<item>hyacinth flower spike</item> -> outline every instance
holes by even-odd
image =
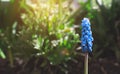
[[[90,28],[91,25],[88,18],[84,18],[82,21],[81,25],[82,27],[82,32],[81,30],[82,33],[81,38],[81,42],[82,52],[86,53],[85,54],[84,68],[84,74],[88,74],[88,53],[92,53],[92,49],[93,43],[92,44],[93,39],[92,35],[91,26]]]

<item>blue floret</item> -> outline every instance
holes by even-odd
[[[81,42],[82,52],[92,52],[92,48],[93,44],[92,42],[93,40],[92,33],[90,25],[91,25],[88,18],[84,18],[82,21],[81,25],[82,27],[82,32],[81,30],[82,33],[81,38]]]

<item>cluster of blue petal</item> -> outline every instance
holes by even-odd
[[[82,21],[81,26],[82,26],[82,30],[81,41],[82,52],[92,52],[92,48],[93,44],[92,42],[93,40],[92,33],[90,25],[91,25],[88,18],[84,18]]]

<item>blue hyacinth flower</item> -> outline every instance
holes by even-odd
[[[81,25],[82,27],[82,32],[81,30],[82,33],[81,38],[81,42],[82,52],[92,52],[92,48],[93,44],[92,42],[93,40],[92,33],[90,25],[91,25],[88,18],[84,18],[82,21]]]

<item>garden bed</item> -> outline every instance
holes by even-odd
[[[39,59],[37,58],[31,58],[27,63],[23,63],[19,64],[19,62],[20,60],[15,62],[14,67],[10,67],[10,65],[8,61],[6,60],[0,59],[1,63],[0,61],[0,74],[83,74],[84,68],[83,60],[82,56],[81,59],[79,55],[78,57],[76,57],[73,61],[73,59],[61,64],[57,65],[50,65],[49,61],[45,62],[47,63],[43,65],[43,63],[45,59],[46,58],[40,57]],[[92,60],[92,58],[89,62],[89,74],[119,74],[120,72],[120,62],[119,62],[114,59],[105,59],[102,58],[97,60]],[[38,59],[37,61],[35,60]]]

